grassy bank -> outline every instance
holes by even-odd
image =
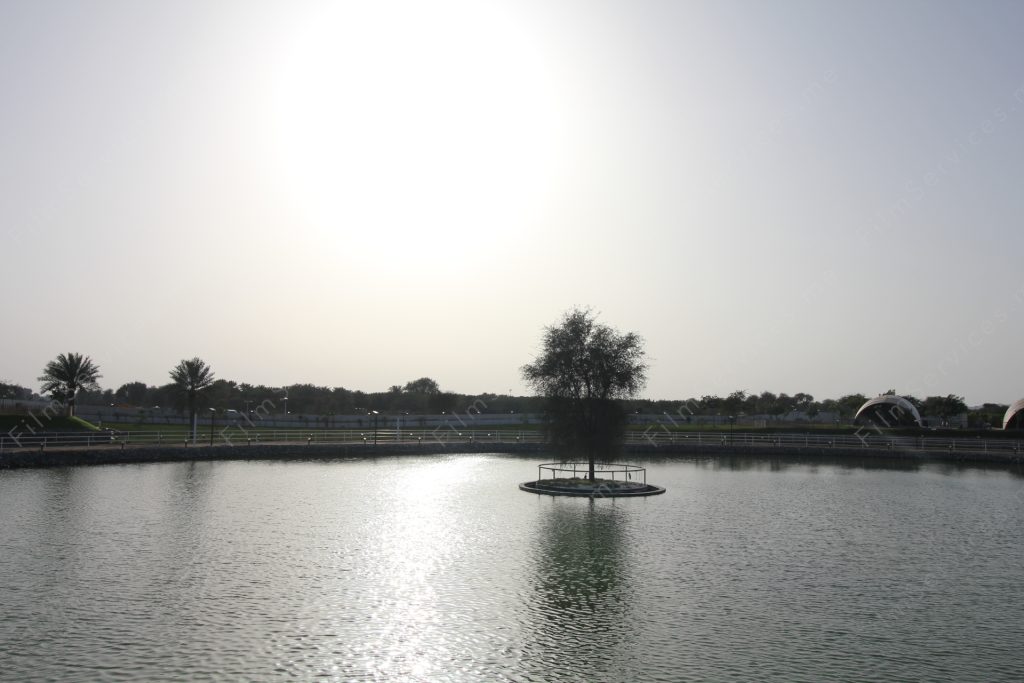
[[[98,426],[76,417],[69,418],[62,416],[47,417],[41,415],[35,416],[23,414],[0,415],[0,432],[5,434],[10,432],[27,431],[73,432],[82,431],[98,431]]]

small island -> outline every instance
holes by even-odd
[[[595,474],[594,478],[578,476],[582,472],[590,472],[590,462],[561,462],[538,465],[538,480],[523,483],[518,486],[521,490],[533,493],[558,496],[575,496],[596,498],[611,497],[631,497],[655,495],[664,493],[667,489],[646,483],[646,468],[636,465],[604,463],[594,463]]]

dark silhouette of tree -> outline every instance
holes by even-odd
[[[81,406],[89,405],[92,406],[108,406],[117,401],[114,391],[111,389],[101,389],[97,387],[95,388],[83,388],[76,393],[76,412],[78,412]]]
[[[1009,407],[1007,404],[998,404],[986,402],[979,408],[970,412],[968,418],[969,422],[969,426],[977,428],[990,428],[997,425],[1001,425],[1005,413]]]
[[[337,387],[331,390],[331,394],[329,399],[329,403],[331,407],[331,412],[335,414],[348,414],[354,409],[352,395],[354,393],[342,387]]]
[[[435,395],[441,393],[440,385],[434,380],[428,377],[425,377],[409,382],[404,386],[404,391],[410,393],[417,393],[431,395]]]
[[[460,405],[469,405],[475,402],[467,397],[463,398],[451,392],[442,392],[428,397],[427,406],[427,411],[434,414],[450,412]]]
[[[746,391],[742,390],[736,390],[730,394],[722,401],[721,406],[722,410],[732,416],[734,416],[741,412],[747,397]]]
[[[814,402],[814,398],[813,395],[801,392],[797,392],[793,397],[794,406],[797,410],[806,412]]]
[[[131,404],[137,406],[144,406],[149,402],[147,401],[149,389],[145,383],[138,381],[134,381],[123,385],[116,390],[115,394],[115,398],[119,401]]]
[[[794,409],[795,403],[794,398],[783,392],[778,395],[775,402],[775,414],[780,415],[785,415]]]
[[[34,397],[34,393],[29,389],[16,384],[4,382],[0,382],[0,399],[25,400],[30,400]]]
[[[837,405],[840,416],[847,416],[852,418],[867,400],[866,396],[860,393],[841,396],[837,401]]]
[[[763,391],[757,398],[757,412],[764,414],[774,414],[777,400],[777,396],[773,393],[768,391]]]
[[[716,395],[704,395],[699,399],[699,404],[703,412],[711,414],[712,413],[720,412],[722,408],[723,399]]]
[[[943,417],[948,417],[957,415],[968,412],[968,408],[963,397],[950,394],[945,397]]]
[[[192,430],[192,440],[196,440],[198,400],[214,382],[214,376],[210,366],[198,357],[180,361],[170,372],[170,376],[179,391],[185,398],[187,402]]]
[[[947,424],[948,418],[968,412],[968,409],[962,397],[952,394],[945,396],[934,396],[928,397],[918,406],[919,410],[928,415],[940,417],[943,425]]]
[[[221,379],[215,379],[210,385],[206,392],[206,396],[208,404],[219,409],[224,409],[232,407],[232,400],[240,394],[237,385],[234,381]]]
[[[916,397],[910,394],[906,394],[901,397],[910,403],[920,412],[924,409],[924,405],[922,401]]]
[[[643,339],[634,333],[621,334],[610,327],[597,323],[589,310],[574,309],[564,315],[560,323],[545,328],[541,352],[534,362],[523,366],[521,372],[526,382],[539,394],[547,398],[548,428],[553,443],[576,455],[584,455],[589,461],[589,479],[595,480],[595,458],[609,456],[619,443],[625,428],[625,412],[618,400],[631,398],[645,385],[647,367],[644,361]]]
[[[50,394],[53,399],[63,403],[68,417],[74,416],[76,396],[79,390],[98,389],[99,369],[88,356],[73,353],[59,355],[45,366],[43,375],[38,378],[42,385],[41,391],[45,394]]]

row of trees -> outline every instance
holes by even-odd
[[[279,411],[315,415],[340,415],[372,410],[391,413],[437,414],[459,410],[469,405],[486,405],[484,412],[538,412],[542,403],[537,397],[500,395],[491,393],[471,395],[442,391],[433,379],[422,378],[403,385],[394,385],[384,392],[368,392],[303,383],[277,387],[214,379],[204,393],[207,404],[223,408],[241,410],[270,401]],[[628,412],[679,415],[757,415],[784,416],[796,410],[812,417],[824,412],[835,414],[844,419],[852,417],[867,398],[864,394],[856,393],[819,401],[805,393],[794,394],[763,392],[759,394],[736,391],[724,397],[710,395],[683,400],[628,399],[622,402]],[[145,408],[183,409],[188,406],[176,382],[160,385],[149,385],[138,380],[121,385],[116,390],[85,386],[76,393],[76,403],[88,405]],[[969,412],[971,416],[1003,415],[1007,404],[987,403],[973,411],[969,410],[962,397],[951,394],[920,399],[910,395],[905,396],[924,415],[947,417]],[[28,388],[0,381],[0,399],[21,400],[39,399],[39,395]],[[44,392],[59,401],[59,393]]]
[[[716,396],[704,396],[688,403],[689,408],[698,414],[759,415],[785,415],[795,411],[804,413],[812,417],[822,412],[832,413],[844,417],[852,417],[868,398],[863,394],[858,393],[845,395],[839,398],[816,401],[812,395],[800,392],[792,396],[767,392],[759,394],[748,394],[744,391],[736,391],[723,398]],[[914,405],[922,415],[949,417],[969,412],[963,397],[950,394],[945,396],[930,396],[922,400],[912,395],[903,396]]]
[[[343,415],[370,411],[431,414],[460,411],[470,405],[482,412],[532,412],[540,409],[540,399],[493,394],[465,395],[443,391],[434,379],[424,377],[399,385],[393,385],[385,392],[370,393],[338,387],[332,388],[310,384],[295,384],[283,387],[247,384],[216,378],[210,366],[198,357],[180,361],[169,373],[171,382],[158,386],[136,381],[121,385],[117,390],[101,389],[98,382],[101,377],[99,367],[87,356],[75,353],[62,354],[48,363],[40,377],[41,393],[64,405],[68,415],[74,415],[76,405],[129,407],[142,410],[167,409],[187,410],[194,419],[198,411],[210,407],[248,413],[258,408],[268,413],[300,413],[308,415]],[[22,386],[0,382],[0,398],[19,400],[39,399],[39,395]]]
[[[125,383],[115,390],[99,388],[100,371],[90,358],[76,353],[62,354],[47,364],[40,379],[42,393],[65,405],[71,415],[77,405],[132,407],[136,409],[187,410],[191,416],[208,406],[245,412],[261,406],[268,412],[313,415],[340,415],[374,411],[384,413],[436,414],[459,411],[470,405],[486,413],[541,412],[545,405],[542,397],[501,395],[493,394],[467,395],[444,391],[435,380],[425,377],[390,387],[386,392],[368,392],[307,384],[274,387],[217,379],[208,364],[198,358],[183,360],[170,371],[170,382],[163,385],[149,385],[140,381]],[[784,416],[796,410],[812,417],[824,411],[848,421],[868,398],[859,393],[818,401],[809,393],[750,393],[740,390],[723,397],[708,395],[683,401],[654,401],[619,395],[615,398],[626,413],[668,414],[677,420],[692,415],[752,416],[757,415]],[[969,412],[962,397],[953,394],[920,398],[905,396],[924,415],[949,417]],[[968,415],[973,427],[999,423],[1007,406],[988,403]],[[0,381],[0,398],[25,400],[39,397],[29,389]],[[586,312],[575,311],[585,318],[563,321],[576,325],[575,333],[581,333],[587,324],[592,335],[594,322]]]
[[[68,417],[74,416],[76,407],[81,395],[100,390],[98,381],[101,377],[99,367],[87,356],[74,352],[59,355],[45,366],[42,374],[38,379],[41,383],[41,391],[63,405]],[[213,372],[205,362],[197,357],[180,361],[170,372],[171,386],[176,395],[189,408],[194,439],[197,425],[197,416],[200,399],[214,382]]]
[[[330,387],[304,383],[275,387],[215,379],[203,394],[205,405],[241,411],[252,410],[261,405],[270,412],[312,415],[346,415],[375,410],[381,413],[436,414],[459,411],[473,404],[488,412],[533,412],[540,403],[531,397],[512,397],[487,393],[479,395],[465,395],[429,388],[438,386],[431,378],[422,378],[402,385],[394,385],[384,392],[366,392],[339,387]],[[182,408],[175,383],[152,387],[142,382],[131,382],[120,387],[115,391],[85,392],[79,402],[104,406],[112,404],[142,408]]]

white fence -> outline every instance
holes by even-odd
[[[194,440],[187,429],[152,430],[129,432],[104,431],[92,432],[42,433],[20,432],[0,436],[0,451],[21,448],[70,448],[93,447],[198,445],[313,444],[406,444],[429,443],[457,444],[487,443],[491,444],[542,443],[543,437],[535,430],[488,430],[484,429],[464,430],[442,427],[429,430],[397,430],[393,429],[363,430],[302,430],[244,429],[234,425],[222,426],[210,430],[199,429]]]
[[[35,400],[7,399],[0,399],[0,411],[20,413],[31,411],[36,412],[42,412],[54,405],[54,401],[44,400]],[[52,412],[60,413],[55,408]]]
[[[374,417],[363,414],[349,415],[264,414],[253,412],[249,418],[240,411],[218,411],[215,422],[237,424],[246,427],[275,428],[291,430],[314,429],[342,430],[353,429],[373,429]],[[425,428],[448,424],[477,428],[500,425],[510,428],[517,424],[538,424],[542,418],[536,414],[468,413],[455,412],[446,414],[420,415],[380,415],[375,419],[379,427],[393,429]],[[78,416],[93,423],[104,423],[150,425],[187,426],[190,420],[185,413],[159,410],[134,410],[130,408],[100,408],[92,406],[80,406],[75,409]],[[209,410],[205,410],[199,413],[200,424],[210,424]]]
[[[489,444],[544,443],[544,435],[537,430],[495,429],[460,429],[450,425],[427,429],[297,430],[249,429],[228,425],[199,431],[195,440],[191,440],[186,429],[109,432],[42,433],[18,432],[0,435],[0,451],[21,448],[59,448],[144,446],[195,445],[307,444],[409,444],[440,443],[448,445],[469,444]],[[891,436],[874,433],[843,435],[707,432],[671,432],[655,427],[642,431],[629,431],[626,438],[626,445],[665,448],[666,452],[683,449],[705,448],[710,451],[719,446],[777,448],[781,452],[803,448],[851,450],[855,449],[963,453],[987,453],[1020,456],[1022,441],[1008,439],[997,439]]]
[[[913,451],[985,453],[989,452],[1016,455],[1021,452],[1022,441],[1010,439],[955,438],[916,436],[893,436],[867,430],[848,435],[822,434],[802,434],[756,433],[719,431],[711,432],[672,432],[656,426],[641,432],[632,432],[628,443],[645,443],[655,446],[712,446],[723,445],[755,447],[801,448],[878,449],[904,452]]]

